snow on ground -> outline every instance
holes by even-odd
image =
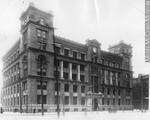
[[[60,115],[59,120],[149,120],[150,118],[150,112],[144,112],[136,111],[132,112],[130,111],[126,111],[110,112],[105,111],[101,112],[72,112],[60,113]],[[28,114],[24,113],[20,114],[21,113],[2,113],[4,114],[0,114],[0,120],[58,120],[57,115],[57,113],[44,113],[44,116],[41,115],[41,113],[35,113],[37,114],[29,113]]]

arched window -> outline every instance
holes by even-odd
[[[38,56],[37,65],[37,74],[42,76],[46,76],[46,70],[47,72],[46,65],[46,57],[44,55],[40,55]]]

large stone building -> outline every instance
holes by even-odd
[[[3,58],[4,67],[3,70],[3,77],[2,104],[5,111],[19,111],[22,105],[23,112],[24,111],[32,112],[34,109],[38,112],[41,111],[41,86],[40,81],[42,81],[44,111],[56,111],[57,95],[57,86],[55,77],[56,75],[56,64],[54,64],[54,55],[57,55],[57,62],[59,79],[59,85],[60,107],[61,110],[70,111],[95,110],[108,110],[113,109],[117,110],[132,109],[132,69],[131,65],[132,49],[131,45],[128,45],[122,42],[112,46],[109,48],[109,52],[101,50],[101,44],[96,40],[87,40],[86,44],[82,44],[63,38],[54,35],[53,20],[52,22],[53,17],[52,14],[44,12],[38,9],[33,6],[29,6],[27,10],[22,14],[20,18],[21,22],[21,34],[22,36],[15,44],[6,54]],[[56,48],[54,52],[54,50],[54,44]],[[42,66],[40,65],[42,60]]]
[[[138,77],[133,79],[133,109],[146,110],[150,109],[149,108],[149,75],[139,75]]]

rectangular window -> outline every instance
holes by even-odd
[[[72,66],[72,70],[77,70],[77,64],[73,63]]]
[[[107,88],[107,93],[109,96],[110,92],[110,88]]]
[[[85,82],[85,76],[84,75],[80,75],[80,80],[83,82]]]
[[[46,101],[47,96],[46,95],[40,96],[42,95],[37,95],[37,104],[41,104],[42,102],[42,97],[43,99],[43,104],[46,104],[47,100]]]
[[[107,99],[107,105],[110,105],[110,101],[111,100]]]
[[[121,105],[121,99],[118,99],[118,105]]]
[[[85,66],[84,65],[80,65],[80,71],[84,71],[85,70]]]
[[[106,104],[104,102],[104,98],[102,98],[102,105]]]
[[[69,92],[69,84],[65,84],[64,86],[64,90],[65,92]]]
[[[105,60],[103,59],[101,60],[103,65],[104,65]]]
[[[64,104],[67,105],[69,104],[69,96],[65,96],[64,99]]]
[[[17,85],[17,93],[19,93],[19,85]]]
[[[85,93],[85,86],[81,86],[81,93]]]
[[[60,54],[60,48],[59,47],[55,47],[55,52],[58,54]]]
[[[65,61],[63,63],[63,67],[66,68],[70,67],[69,66],[69,63]]]
[[[69,78],[69,74],[67,72],[63,72],[63,75],[64,79],[68,79]]]
[[[43,30],[37,29],[37,37],[42,38],[44,38],[45,40],[47,32]]]
[[[43,88],[42,86],[43,90],[46,90],[47,88],[47,82],[42,82],[42,83]],[[37,89],[41,89],[41,83],[39,81],[37,84]]]
[[[58,101],[57,101],[57,99],[59,97],[55,96],[55,104],[57,104]],[[59,100],[59,99],[58,99]],[[59,102],[60,103],[60,102]]]
[[[69,50],[68,49],[64,49],[64,54],[65,56],[69,56]]]
[[[73,98],[73,105],[77,105],[77,97],[75,95]]]
[[[77,59],[77,52],[73,51],[73,58]]]
[[[43,30],[37,29],[37,38],[38,36],[37,40],[38,38],[39,49],[46,50],[46,36],[47,32]]]
[[[77,85],[73,85],[73,92],[77,92]]]
[[[19,105],[19,97],[17,97],[17,105]]]
[[[77,74],[72,74],[72,79],[76,81],[77,79]]]
[[[116,93],[116,90],[114,88],[113,90],[113,94],[115,97]]]
[[[81,60],[85,60],[85,54],[81,53]]]
[[[46,43],[44,42],[39,41],[38,45],[39,43],[39,49],[44,50],[46,50]]]
[[[14,93],[16,93],[16,86],[14,86]]]
[[[57,83],[55,83],[55,91],[58,91],[56,90],[60,91],[60,82],[58,88],[57,87]]]
[[[113,105],[115,105],[115,99],[113,99]]]
[[[26,90],[27,90],[27,81],[26,81],[22,83],[22,87],[24,88],[21,89]]]
[[[81,97],[81,105],[85,105],[85,97]]]
[[[120,96],[121,92],[120,88],[118,91],[118,95]]]
[[[59,71],[55,72],[57,71],[54,71],[54,75],[56,78],[56,75],[59,79],[60,75],[60,72]]]

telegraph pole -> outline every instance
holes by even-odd
[[[44,114],[44,113],[43,106],[44,108],[43,103],[43,84],[42,80],[43,66],[43,59],[42,61],[43,57],[42,59],[43,56],[41,56],[40,59],[40,80],[41,94],[41,112],[43,116]]]
[[[20,76],[21,76],[20,63],[19,61],[19,67],[18,65],[19,70],[19,90],[20,102],[20,113],[22,113],[22,94],[21,81],[21,77]]]
[[[55,76],[57,87],[57,107],[56,111],[57,109],[57,113],[58,119],[60,114],[59,101],[59,85],[58,72],[58,63],[57,58],[56,45],[55,46],[56,43],[55,38],[54,27],[53,30],[53,40],[54,44],[53,42],[54,52],[54,64],[56,69],[56,73]]]

